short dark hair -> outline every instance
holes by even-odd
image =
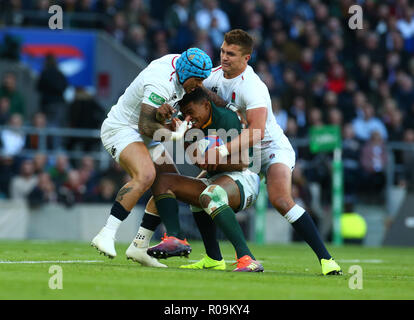
[[[237,45],[241,47],[241,50],[243,54],[252,54],[253,50],[253,43],[254,43],[253,39],[246,31],[239,29],[233,29],[225,34],[224,36],[224,40],[227,44],[232,45]]]
[[[208,95],[204,90],[203,88],[199,87],[192,91],[193,92],[186,93],[183,97],[178,103],[180,107],[181,108],[185,108],[189,103],[194,102],[196,103],[205,101],[209,101]]]

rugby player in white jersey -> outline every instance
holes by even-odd
[[[211,100],[218,106],[226,105],[230,108],[239,110],[246,118],[248,126],[239,137],[226,144],[227,149],[230,154],[249,147],[254,147],[260,157],[256,162],[261,161],[260,172],[266,177],[267,189],[270,201],[274,208],[291,223],[296,232],[302,236],[318,257],[324,275],[342,274],[341,268],[333,259],[327,250],[311,217],[303,208],[294,202],[291,193],[291,187],[292,171],[295,165],[295,153],[290,143],[272,114],[271,98],[266,86],[248,63],[253,49],[253,39],[246,31],[235,29],[226,33],[221,48],[221,66],[213,68],[210,76],[202,82],[206,88],[211,90],[209,95]],[[209,159],[216,158],[215,162],[210,162],[213,166],[219,162],[222,155],[215,149],[210,149],[206,154],[206,163]]]
[[[106,224],[92,241],[91,245],[97,248],[102,253],[111,258],[116,257],[115,242],[115,235],[121,223],[128,215],[142,195],[149,189],[156,179],[157,172],[178,172],[173,164],[154,164],[159,156],[166,158],[166,152],[160,145],[160,141],[153,141],[153,135],[159,129],[166,140],[177,140],[182,138],[188,127],[187,121],[183,121],[175,131],[168,129],[160,112],[165,106],[171,107],[187,93],[202,85],[203,80],[209,76],[212,66],[211,58],[204,52],[197,48],[191,48],[180,54],[170,54],[153,61],[138,75],[111,109],[101,127],[101,139],[105,148],[130,176],[131,180],[122,187],[118,193]],[[130,258],[138,258],[145,265],[163,267],[156,259],[147,255],[146,250],[130,247],[125,254]]]

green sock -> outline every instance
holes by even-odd
[[[183,239],[180,227],[178,212],[178,203],[174,195],[168,193],[166,194],[162,194],[154,197],[155,203],[161,220],[165,226],[167,231],[167,235],[176,237],[180,239]]]
[[[255,258],[248,248],[243,232],[237,220],[236,219],[234,211],[227,205],[223,205],[211,213],[211,217],[216,224],[223,232],[228,239],[232,244],[236,250],[237,258],[240,258],[246,255],[250,256],[254,261]]]

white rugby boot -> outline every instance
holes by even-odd
[[[93,239],[91,243],[91,246],[95,247],[101,254],[103,254],[111,259],[113,259],[117,254],[116,255],[115,244],[115,239],[114,232],[105,227],[101,229],[101,230]]]
[[[155,258],[148,255],[147,252],[148,247],[138,247],[135,241],[133,241],[128,248],[126,252],[127,259],[130,259],[134,261],[139,263],[144,266],[153,267],[166,268],[167,266],[161,263]]]

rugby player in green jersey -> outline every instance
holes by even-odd
[[[254,203],[258,195],[260,179],[258,175],[248,169],[248,155],[240,156],[236,163],[229,158],[226,163],[218,164],[214,172],[204,172],[205,176],[196,178],[174,174],[161,174],[152,187],[154,197],[147,205],[141,226],[131,246],[144,247],[148,246],[151,237],[159,222],[158,214],[166,227],[167,232],[161,243],[147,250],[148,255],[158,258],[167,258],[173,256],[187,255],[192,250],[188,243],[181,234],[178,216],[178,206],[177,199],[191,205],[194,217],[201,234],[206,250],[206,255],[199,261],[193,264],[182,266],[182,268],[199,269],[204,268],[222,270],[226,267],[220,251],[219,244],[216,238],[216,226],[219,227],[235,248],[237,260],[237,267],[234,271],[258,272],[263,271],[263,267],[255,258],[249,249],[240,226],[235,217],[235,212],[246,209]],[[203,89],[197,89],[185,95],[179,103],[181,111],[185,118],[190,117],[194,129],[201,129],[205,136],[215,133],[219,135],[234,130],[236,135],[242,131],[242,125],[237,114],[231,110],[216,107],[214,103],[210,102],[206,93]],[[191,155],[196,159],[200,150],[196,147]],[[135,260],[145,265],[145,261]],[[233,137],[221,137],[228,140]],[[203,144],[201,139],[197,144]]]

